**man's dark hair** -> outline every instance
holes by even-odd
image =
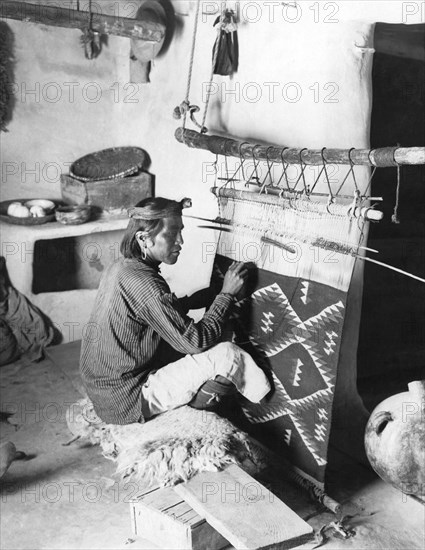
[[[132,259],[139,259],[143,256],[141,250],[136,238],[136,232],[143,231],[148,237],[154,237],[163,229],[163,219],[169,215],[181,215],[182,209],[181,203],[161,197],[154,198],[150,197],[139,202],[135,208],[142,208],[146,213],[146,217],[152,219],[143,219],[131,217],[127,228],[121,242],[120,251],[125,258]]]

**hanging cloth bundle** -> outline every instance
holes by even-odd
[[[214,26],[219,25],[219,32],[213,50],[213,61],[215,58],[215,63],[213,67],[213,73],[218,75],[227,76],[231,76],[238,70],[239,52],[237,29],[235,14],[233,10],[224,10],[222,14],[214,21]]]

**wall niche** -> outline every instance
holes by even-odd
[[[123,231],[108,231],[108,232],[36,241],[34,246],[32,292],[34,294],[86,289],[97,289],[103,272],[107,266],[119,257],[119,249]]]

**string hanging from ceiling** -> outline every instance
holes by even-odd
[[[206,90],[206,96],[201,124],[196,119],[194,115],[200,111],[200,107],[190,103],[190,93],[193,71],[197,37],[199,25],[200,13],[200,6],[201,2],[198,0],[195,14],[186,90],[185,98],[183,102],[174,108],[173,115],[176,120],[183,119],[182,124],[182,129],[185,129],[188,112],[192,122],[199,130],[201,134],[207,133],[208,129],[205,125],[210,101],[214,76],[216,74],[228,76],[232,74],[238,70],[239,50],[237,32],[236,18],[233,11],[224,7],[214,23],[217,28],[217,35],[213,48],[211,68],[209,80]]]

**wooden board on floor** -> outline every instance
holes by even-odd
[[[130,503],[130,508],[132,528],[135,535],[154,542],[158,547],[170,550],[218,550],[228,546],[228,541],[214,529],[186,502],[176,493],[173,487],[153,489],[135,496]]]
[[[302,544],[313,538],[313,531],[311,527],[285,504],[252,477],[236,465],[232,465],[220,472],[207,472],[198,474],[188,482],[177,485],[174,489],[199,515],[203,517],[237,549],[251,550],[264,548],[283,549],[292,548]]]

